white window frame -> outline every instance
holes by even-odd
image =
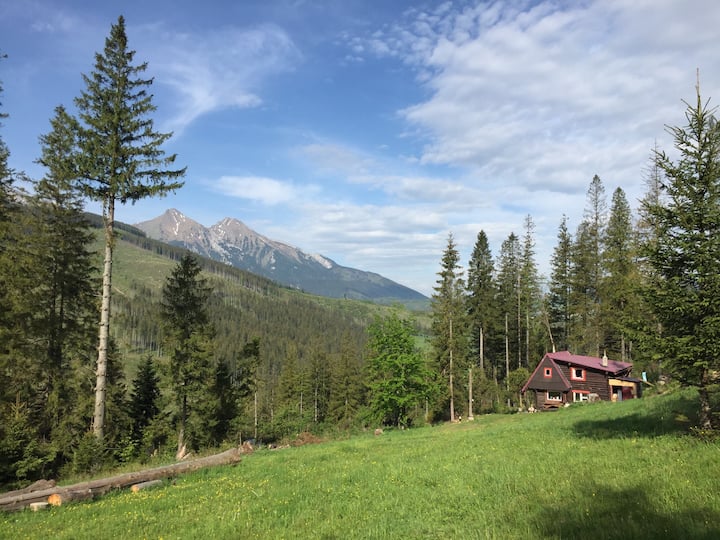
[[[546,394],[546,401],[551,401],[558,402],[562,401],[562,392],[558,391],[547,391]],[[551,397],[551,394],[557,394],[558,398],[552,397]]]

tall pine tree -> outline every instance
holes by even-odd
[[[686,126],[667,128],[674,138],[677,160],[664,152],[656,152],[657,165],[664,177],[661,186],[663,197],[645,201],[644,211],[656,229],[658,236],[644,243],[644,253],[651,270],[645,295],[663,331],[655,337],[655,353],[665,359],[665,366],[685,385],[698,387],[700,399],[700,427],[707,429],[720,429],[720,412],[713,394],[718,393],[720,364],[720,274],[717,269],[720,258],[720,126],[715,119],[715,110],[702,100],[698,83],[695,102],[686,104]]]
[[[148,64],[133,65],[135,51],[128,49],[124,18],[120,16],[112,26],[102,54],[95,54],[95,69],[89,76],[83,75],[85,89],[75,101],[79,115],[79,151],[76,155],[77,173],[86,196],[102,203],[105,238],[101,311],[100,318],[93,429],[97,438],[102,440],[104,433],[108,342],[109,338],[115,210],[116,203],[134,203],[146,197],[161,196],[182,186],[181,178],[186,169],[168,169],[175,161],[175,154],[166,157],[161,147],[172,134],[156,132],[150,114],[156,109],[147,90],[153,80],[140,78]]]
[[[500,309],[499,315],[504,326],[503,334],[504,338],[504,368],[503,377],[507,384],[507,378],[514,360],[519,365],[522,358],[521,340],[521,329],[519,325],[521,311],[519,302],[520,296],[520,244],[519,239],[515,233],[511,233],[502,244],[499,257],[497,282],[498,290],[498,297]]]
[[[34,183],[34,195],[28,199],[28,226],[25,240],[27,248],[23,271],[33,277],[33,283],[22,296],[28,310],[33,313],[28,330],[33,344],[32,357],[38,362],[48,405],[43,406],[45,413],[42,423],[42,436],[50,438],[50,431],[59,427],[70,411],[76,400],[69,390],[72,364],[83,369],[89,369],[90,352],[93,348],[93,323],[96,313],[96,271],[93,252],[89,249],[93,236],[83,212],[83,200],[75,182],[77,177],[72,156],[76,150],[76,124],[62,107],[57,107],[51,123],[52,130],[40,138],[42,154],[38,161],[47,171],[43,179]]]
[[[494,279],[494,264],[487,236],[485,232],[481,230],[478,234],[468,266],[467,295],[467,307],[470,332],[470,351],[474,358],[473,364],[480,366],[481,377],[486,374],[485,358],[489,352],[491,357],[498,352],[492,348],[497,349],[498,337],[500,333],[497,321],[496,289]]]
[[[552,269],[547,302],[548,327],[550,334],[554,350],[569,350],[569,334],[571,322],[570,300],[571,290],[571,259],[572,239],[567,226],[567,216],[563,215],[557,234],[558,242],[554,250],[551,262]]]
[[[447,382],[448,391],[444,395],[450,421],[456,421],[455,401],[463,396],[460,374],[465,375],[467,367],[467,321],[465,311],[464,285],[463,272],[459,264],[460,258],[453,236],[449,234],[447,245],[442,257],[441,267],[432,298],[432,318],[433,346],[437,371]]]
[[[600,306],[600,288],[604,273],[602,261],[604,232],[606,221],[607,206],[604,187],[600,178],[595,174],[587,191],[587,201],[583,220],[578,228],[572,250],[572,285],[571,308],[574,323],[571,328],[570,343],[575,352],[599,356],[604,342]]]
[[[609,219],[604,236],[603,262],[605,271],[601,287],[602,326],[605,337],[604,346],[609,356],[625,361],[629,359],[630,348],[627,339],[626,327],[628,318],[632,318],[637,311],[638,301],[634,292],[637,288],[638,283],[635,263],[636,251],[630,208],[624,192],[621,188],[617,188],[613,194]]]
[[[524,360],[524,367],[531,368],[541,357],[544,351],[539,334],[543,331],[539,317],[541,300],[539,276],[535,259],[535,247],[534,232],[535,226],[531,216],[527,215],[524,222],[525,232],[520,255],[519,282],[519,307],[520,319],[518,327],[523,329],[522,336],[523,342],[521,346]],[[517,366],[522,368],[522,362]]]
[[[175,397],[178,435],[178,455],[183,456],[189,446],[198,449],[200,439],[204,437],[199,431],[204,428],[203,407],[210,391],[213,371],[213,340],[214,330],[209,320],[208,303],[211,291],[206,279],[200,275],[201,269],[195,257],[189,254],[185,254],[167,279],[162,292],[162,309],[166,346],[169,351],[172,385]]]

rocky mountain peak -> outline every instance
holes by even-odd
[[[236,218],[225,218],[208,229],[174,208],[154,219],[134,225],[152,238],[186,248],[196,253],[269,278],[279,283],[318,295],[343,298],[421,300],[426,298],[419,293],[376,274],[338,265],[330,259],[318,254],[309,255],[299,249],[284,243],[269,239],[257,233]]]

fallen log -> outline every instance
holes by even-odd
[[[172,477],[207,467],[231,464],[241,461],[240,449],[234,448],[221,453],[193,460],[136,472],[122,474],[111,477],[84,482],[68,486],[56,486],[31,492],[21,493],[13,492],[9,494],[0,495],[0,510],[10,511],[22,509],[35,502],[49,501],[49,497],[56,495],[54,500],[60,504],[76,500],[86,500],[99,494],[103,494],[113,489],[123,488],[135,484]]]
[[[0,494],[0,498],[10,497],[42,490],[55,487],[56,483],[55,480],[49,480],[41,479],[24,488]]]
[[[157,486],[162,485],[162,480],[158,479],[156,480],[152,480],[131,485],[131,492],[136,493],[145,489]]]

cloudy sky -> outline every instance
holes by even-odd
[[[684,124],[684,100],[693,101],[698,68],[703,96],[720,104],[720,57],[717,52],[720,5],[716,0],[623,0],[443,2],[360,0],[92,1],[0,0],[0,52],[9,55],[0,64],[2,110],[10,114],[0,131],[11,152],[12,167],[40,177],[38,136],[47,132],[55,105],[72,106],[113,22],[125,15],[130,46],[154,78],[155,126],[175,134],[166,147],[188,171],[183,188],[173,195],[118,208],[117,219],[131,223],[150,219],[173,207],[208,227],[226,217],[236,217],[261,234],[331,258],[340,264],[376,272],[430,295],[449,233],[453,233],[465,265],[479,230],[487,232],[495,256],[511,231],[522,236],[524,219],[529,214],[535,223],[536,255],[541,272],[547,274],[561,216],[567,214],[573,232],[582,218],[588,185],[595,173],[602,179],[608,198],[620,186],[634,208],[644,189],[643,179],[653,145],[670,150],[673,144],[664,126]]]

